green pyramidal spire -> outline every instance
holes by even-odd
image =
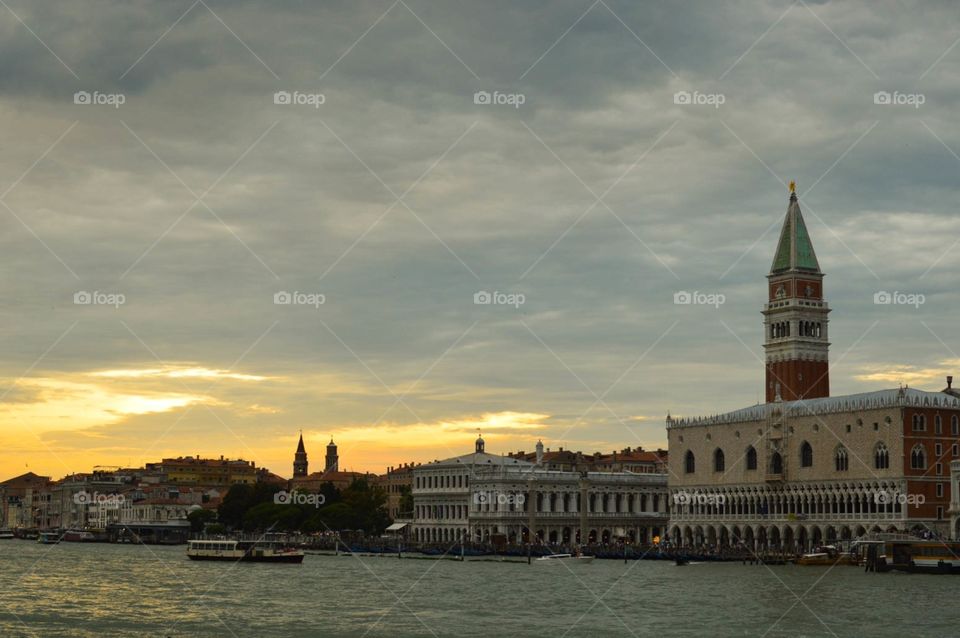
[[[790,200],[784,223],[771,269],[771,274],[775,274],[793,270],[812,272],[820,272],[819,265],[805,224],[801,213],[795,191],[791,193]]]

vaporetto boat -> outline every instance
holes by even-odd
[[[301,563],[304,558],[304,552],[275,541],[200,540],[191,540],[188,545],[187,555],[191,560],[204,561],[261,562],[286,563]]]

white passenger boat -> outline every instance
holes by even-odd
[[[539,564],[557,564],[564,563],[568,564],[572,563],[579,564],[588,564],[594,560],[595,556],[588,556],[568,554],[553,554],[537,558],[535,562]]]
[[[301,563],[304,558],[304,552],[275,541],[200,540],[190,540],[188,546],[187,555],[191,560],[206,561]]]

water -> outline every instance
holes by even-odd
[[[960,577],[946,576],[866,573],[855,567],[751,566],[715,563],[676,566],[660,561],[599,561],[577,566],[397,559],[392,557],[307,556],[302,565],[199,563],[186,560],[184,547],[153,547],[75,543],[45,546],[21,540],[0,541],[0,636],[72,637],[131,636],[156,638],[169,636],[304,637],[349,636],[640,636],[960,636],[960,614],[955,609]]]

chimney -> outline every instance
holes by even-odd
[[[946,378],[947,382],[947,389],[951,389],[952,388],[953,376],[949,374]]]

